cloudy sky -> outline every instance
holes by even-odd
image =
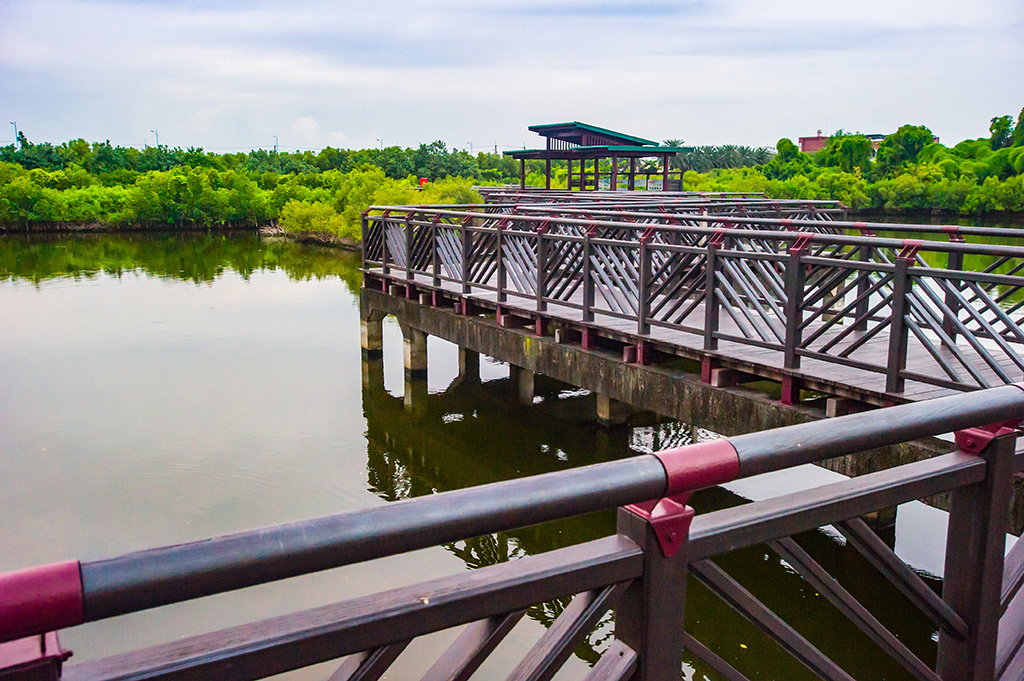
[[[992,116],[1018,113],[1024,104],[1024,0],[636,0],[293,0],[289,2],[218,2],[198,0],[0,0],[0,145],[14,139],[14,120],[32,141],[104,140],[127,146],[159,143],[221,151],[272,148],[277,134],[282,149],[361,148],[379,144],[409,146],[440,139],[453,148],[535,147],[539,138],[525,130],[529,124],[578,120],[654,139],[681,138],[688,144],[772,145],[780,138],[814,134],[817,129],[886,133],[905,123],[926,124],[947,143],[985,135]]]

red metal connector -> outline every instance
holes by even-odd
[[[653,453],[665,468],[667,482],[664,498],[627,506],[631,511],[647,519],[658,538],[663,553],[667,558],[676,554],[688,532],[694,513],[693,509],[686,505],[693,493],[697,490],[735,480],[739,472],[739,458],[735,447],[725,438],[719,439]]]
[[[910,261],[914,260],[919,249],[924,242],[920,240],[904,240],[902,243],[902,249],[897,256],[897,258]]]
[[[980,454],[996,437],[1014,432],[1020,424],[1021,418],[1008,421],[956,431],[955,440],[959,450],[974,454]]]
[[[68,561],[0,574],[0,643],[84,623],[82,584],[78,561]]]
[[[61,647],[56,631],[4,643],[0,643],[0,681],[57,681],[61,676],[61,665],[73,654]]]

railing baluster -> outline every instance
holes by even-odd
[[[902,393],[905,387],[905,379],[902,374],[906,366],[909,330],[906,324],[906,316],[910,310],[907,301],[912,282],[908,274],[908,268],[916,252],[916,247],[912,244],[908,244],[894,261],[893,292],[891,306],[888,350],[886,368],[886,391],[890,393]]]
[[[944,569],[943,600],[962,616],[968,626],[968,638],[961,641],[940,631],[936,670],[944,681],[992,681],[994,674],[1004,561],[1007,514],[1011,492],[1016,435],[1011,430],[1009,434],[996,437],[977,453],[987,462],[985,479],[977,484],[952,490]],[[971,429],[957,434],[958,445],[977,450],[972,444],[985,436],[985,431]]]
[[[329,677],[329,681],[377,681],[411,642],[407,640],[401,642],[380,647],[374,650],[350,656],[344,660],[337,670]]]
[[[633,678],[638,665],[638,658],[636,653],[628,646],[620,641],[613,641],[608,649],[585,677],[583,681],[626,681]]]
[[[410,282],[414,280],[413,264],[414,226],[412,223],[415,217],[415,213],[409,213],[405,216],[404,223],[405,249],[405,279]]]
[[[942,329],[955,344],[957,332],[956,324],[954,322],[954,318],[958,317],[959,306],[957,301],[957,297],[952,291],[947,289],[945,297],[945,304],[949,311],[944,314],[942,325]],[[963,271],[963,253],[959,251],[950,251],[947,255],[947,269],[957,271]],[[947,279],[942,282],[948,287],[956,287],[960,283],[954,280]]]
[[[467,681],[479,667],[486,658],[522,618],[526,611],[521,610],[504,616],[494,617],[472,623],[466,627],[423,677],[421,681]]]
[[[692,570],[696,577],[721,598],[819,676],[827,681],[854,681],[851,676],[815,647],[709,559],[692,564]]]
[[[531,649],[508,677],[508,681],[549,681],[557,672],[576,647],[597,623],[602,615],[610,609],[626,587],[627,583],[609,586],[603,589],[586,592],[576,595],[571,603],[545,632],[535,646]]]
[[[769,546],[784,560],[788,563],[812,586],[835,606],[849,620],[862,631],[891,657],[921,681],[941,681],[934,671],[929,668],[886,628],[858,601],[830,575],[801,547],[791,537],[778,540],[769,541]]]

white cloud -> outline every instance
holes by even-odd
[[[593,0],[498,2],[384,0],[372,3],[314,1],[242,3],[5,0],[0,8],[0,108],[33,139],[62,140],[80,136],[137,145],[152,127],[160,129],[162,143],[217,149],[272,145],[275,133],[292,146],[375,146],[377,138],[407,147],[439,138],[457,147],[534,144],[526,125],[564,119],[583,120],[652,138],[683,137],[690,143],[772,144],[781,136],[795,137],[820,128],[886,132],[905,122],[924,123],[949,142],[986,133],[991,116],[1019,111],[1024,90],[1024,60],[1024,5],[1017,0],[867,0],[857,3],[822,0],[724,0],[612,2]]]

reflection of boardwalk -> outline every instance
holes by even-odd
[[[546,323],[582,336],[583,345],[632,346],[643,363],[660,354],[702,360],[707,381],[716,367],[734,371],[721,381],[765,379],[781,382],[783,403],[798,401],[801,387],[879,405],[926,399],[1020,380],[1024,372],[1024,332],[1019,325],[1024,315],[1024,248],[841,235],[842,222],[800,223],[798,228],[817,232],[792,232],[794,221],[749,219],[737,228],[738,218],[657,216],[650,213],[627,213],[617,220],[606,211],[598,219],[540,211],[515,217],[438,209],[391,209],[367,216],[363,258],[370,288],[398,285],[402,295],[430,294],[422,299],[498,311],[501,317],[542,328]],[[965,259],[982,271],[965,271]]]

